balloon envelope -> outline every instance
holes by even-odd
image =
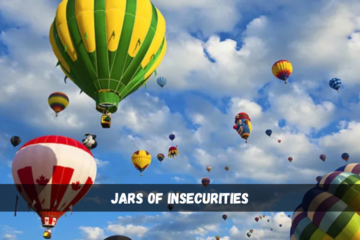
[[[329,86],[333,89],[337,91],[340,89],[342,83],[341,79],[336,78],[332,78],[329,82]]]
[[[308,239],[360,239],[360,217],[358,213],[360,208],[360,193],[357,189],[360,181],[360,164],[348,164],[338,169],[323,176],[321,180],[317,186],[309,190],[305,195],[301,203],[296,209],[293,215],[291,228],[290,232],[291,240]]]
[[[163,77],[159,77],[157,80],[157,84],[162,88],[166,85],[167,81],[167,79]]]
[[[12,136],[14,137],[11,137],[10,141],[11,143],[14,147],[18,146],[21,142],[21,138],[17,136]]]
[[[289,61],[285,60],[280,60],[276,62],[275,62],[272,67],[272,72],[274,76],[281,80],[285,81],[286,84],[288,79],[292,73],[293,69],[292,65]]]
[[[136,1],[130,0],[114,1],[100,0],[92,1],[63,1],[59,4],[54,21],[51,26],[49,36],[52,49],[64,74],[76,84],[81,90],[95,101],[97,111],[102,112],[107,111],[114,114],[118,108],[118,103],[144,85],[161,63],[166,51],[167,46],[165,37],[166,27],[165,19],[159,10],[148,0]]]
[[[169,138],[172,142],[175,138],[175,134],[170,134],[169,137]]]
[[[348,161],[350,156],[349,155],[348,153],[343,153],[342,156],[341,156],[343,160]]]
[[[73,139],[62,136],[43,136],[32,140],[24,144],[17,152],[12,163],[12,175],[18,191],[24,199],[34,210],[39,216],[42,222],[43,227],[48,228],[54,227],[59,219],[65,212],[69,211],[87,194],[96,178],[97,166],[92,153],[81,143]]]
[[[134,166],[141,174],[142,176],[142,172],[146,170],[150,164],[151,162],[151,157],[150,153],[144,150],[135,151],[131,158],[132,162]]]
[[[104,239],[105,240],[133,240],[130,238],[125,236],[119,235],[113,235],[115,236],[111,236]]]
[[[61,92],[53,92],[48,98],[48,103],[50,107],[56,114],[56,116],[57,116],[59,112],[63,111],[68,105],[69,103],[69,99],[67,95]]]
[[[272,133],[272,130],[269,129],[265,131],[266,135],[268,135],[270,137]]]

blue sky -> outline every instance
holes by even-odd
[[[146,86],[123,101],[113,118],[112,129],[106,130],[101,128],[93,100],[82,94],[72,82],[64,83],[62,73],[58,68],[48,40],[48,30],[53,20],[58,2],[13,0],[0,2],[0,110],[2,117],[0,128],[0,183],[12,183],[11,162],[16,151],[8,142],[12,135],[20,135],[23,143],[42,135],[59,134],[81,140],[86,132],[96,134],[99,145],[93,152],[98,164],[97,183],[199,183],[201,178],[209,177],[213,183],[315,183],[315,177],[334,170],[346,163],[340,157],[344,151],[350,154],[350,162],[357,162],[360,156],[358,141],[360,137],[359,73],[360,59],[360,2],[353,0],[334,1],[322,0],[287,1],[281,0],[264,1],[226,0],[184,1],[153,0],[165,17],[167,24],[168,51],[157,73],[169,80],[163,90],[158,87],[153,76]],[[228,219],[225,223],[220,216],[224,213],[76,213],[61,218],[53,234],[53,240],[101,240],[110,235],[125,234],[136,240],[178,240],[182,239],[213,240],[217,234],[225,240],[248,239],[245,233],[251,228],[255,230],[252,239],[283,240],[289,239],[290,213],[264,213],[271,217],[271,226],[265,222],[256,223],[253,218],[263,213],[227,213]],[[35,213],[21,213],[15,218],[12,213],[0,213],[0,237],[9,240],[40,239],[43,229]],[[250,115],[254,129],[248,143],[244,143],[232,128],[234,116],[243,110]],[[62,91],[70,97],[70,105],[57,119],[47,103],[47,96],[54,91]],[[271,65],[280,58],[292,61],[294,71],[287,85],[272,76]],[[137,149],[145,149],[153,155],[153,161],[142,178],[133,166],[130,157]],[[168,138],[169,133],[176,133],[175,145],[179,145],[179,156],[172,160],[166,159],[161,165],[155,158],[157,153],[165,153],[172,144]],[[343,84],[339,93],[328,87],[328,80],[334,77],[342,78]],[[270,139],[264,133],[269,127],[274,131]],[[328,157],[325,163],[318,159],[323,152]],[[206,173],[206,165],[212,165],[212,172]],[[289,155],[295,158],[291,164],[287,160]],[[227,173],[223,168],[227,165],[231,167]],[[284,227],[277,227],[280,222]]]

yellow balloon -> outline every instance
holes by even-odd
[[[216,236],[216,240],[220,240],[220,236]]]
[[[289,61],[285,60],[280,60],[276,62],[275,62],[272,67],[272,72],[274,76],[281,80],[285,81],[286,84],[287,82],[287,80],[290,76],[292,74],[293,68],[292,64]]]
[[[134,165],[136,169],[140,171],[142,177],[143,173],[142,172],[150,165],[151,161],[151,154],[144,150],[138,150],[133,154],[131,159],[133,164]]]

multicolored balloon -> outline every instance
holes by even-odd
[[[150,78],[162,61],[167,49],[166,35],[166,23],[162,14],[149,0],[135,1],[130,0],[116,1],[99,0],[95,1],[86,1],[61,1],[56,12],[55,18],[50,28],[49,36],[52,49],[64,74],[70,79],[86,94],[96,102],[96,111],[114,113],[118,110],[118,104],[145,84]]]
[[[221,217],[225,220],[226,220],[228,216],[225,214]]]
[[[220,236],[216,236],[215,238],[216,240],[220,240]]]
[[[18,146],[21,142],[21,138],[17,136],[12,136],[14,137],[11,137],[10,141],[11,143],[14,147]]]
[[[48,98],[48,103],[51,109],[56,113],[56,117],[57,117],[59,112],[63,111],[67,107],[69,103],[69,99],[67,95],[61,92],[55,92],[51,94],[50,95]]]
[[[247,140],[250,136],[252,129],[251,119],[250,118],[247,113],[243,112],[239,112],[235,117],[235,124],[233,127],[241,137],[241,138],[245,139],[246,144],[247,142]]]
[[[292,157],[288,157],[288,161],[291,162],[293,161],[293,158]]]
[[[327,157],[325,154],[322,154],[318,157],[323,161],[325,161]]]
[[[287,84],[287,80],[290,76],[292,73],[293,69],[292,65],[289,61],[285,60],[280,60],[276,62],[275,62],[272,67],[272,72],[274,76],[281,80],[285,81],[285,84]]]
[[[253,233],[253,229],[250,229],[249,232],[252,233]]]
[[[210,183],[210,179],[208,178],[203,178],[201,182],[202,182],[202,183],[206,188]]]
[[[360,164],[349,164],[325,175],[317,185],[317,186],[311,189],[305,194],[301,204],[296,209],[293,215],[290,234],[291,240],[310,239],[327,239],[331,240],[336,239],[360,239],[360,218],[359,214],[360,206],[360,191],[357,189],[360,182]]]
[[[157,159],[161,162],[163,161],[165,157],[164,154],[160,153],[157,155]]]
[[[341,86],[342,82],[341,79],[336,78],[332,78],[329,82],[329,85],[330,87],[338,92],[339,92],[339,90]]]
[[[175,134],[170,134],[169,137],[169,138],[172,142],[175,138]]]
[[[162,88],[166,85],[167,81],[167,79],[163,77],[159,77],[157,80],[157,84]]]
[[[134,153],[131,158],[133,164],[136,169],[142,173],[139,175],[143,176],[143,171],[145,171],[147,169],[151,162],[151,157],[150,153],[144,150],[139,150],[135,152]]]
[[[348,153],[343,153],[341,156],[343,160],[348,161],[350,156],[349,155]]]
[[[270,137],[272,135],[272,131],[273,130],[269,129],[265,131],[266,135],[268,135]]]
[[[209,173],[210,172],[212,168],[210,167],[212,166],[207,166],[206,169]]]
[[[168,157],[170,158],[174,158],[178,155],[178,151],[177,148],[179,146],[173,147],[175,146],[173,146],[169,148],[168,153]]]

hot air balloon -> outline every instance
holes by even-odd
[[[14,147],[18,146],[21,142],[21,138],[17,136],[12,136],[14,137],[11,137],[10,141],[11,143]]]
[[[288,157],[288,161],[291,162],[293,161],[293,158],[292,157]]]
[[[279,227],[282,227],[282,224],[279,224]]]
[[[265,131],[266,135],[268,135],[270,137],[272,133],[272,131],[273,130],[269,129]]]
[[[103,240],[132,240],[131,238],[121,235],[115,235],[113,236],[107,237],[107,238]]]
[[[253,229],[250,229],[249,232],[252,233],[253,233]]]
[[[291,240],[308,239],[360,239],[360,218],[359,214],[360,204],[360,193],[358,189],[358,184],[360,180],[360,164],[349,164],[339,168],[335,171],[326,174],[316,186],[312,188],[305,194],[301,203],[296,209],[292,217],[291,236]]]
[[[206,188],[210,183],[210,179],[208,178],[203,178],[201,182],[202,182],[202,183]]]
[[[341,156],[343,160],[348,161],[350,156],[349,155],[348,153],[343,153]]]
[[[56,117],[57,117],[59,112],[63,111],[68,105],[69,103],[69,99],[67,95],[61,92],[55,92],[51,94],[48,99],[48,103],[51,109],[56,113]]]
[[[290,218],[290,215],[287,216]]]
[[[268,222],[270,222],[269,218],[267,221]]]
[[[330,87],[338,92],[339,92],[339,90],[341,86],[342,82],[341,79],[336,78],[332,78],[329,82],[329,85]]]
[[[215,238],[216,240],[220,240],[220,236],[216,236]]]
[[[160,153],[157,155],[157,159],[161,162],[163,161],[165,157],[164,154]]]
[[[278,143],[281,143],[281,139],[280,140],[279,138]]]
[[[174,134],[170,134],[169,137],[169,138],[172,142],[175,138],[175,135]]]
[[[272,227],[270,230],[273,231]]]
[[[317,183],[318,182],[323,178],[321,176],[317,176],[316,179]]]
[[[326,159],[326,155],[325,154],[321,154],[319,158],[323,161],[327,160]]]
[[[285,60],[280,60],[276,62],[275,62],[272,67],[272,72],[274,76],[281,80],[285,81],[285,85],[287,83],[287,79],[289,78],[292,73],[293,69],[292,65],[289,61]]]
[[[174,207],[172,204],[171,204],[170,205],[169,203],[168,208],[171,212]]]
[[[227,167],[226,165],[225,170],[228,171],[229,169],[228,165]]]
[[[92,154],[82,143],[70,138],[62,136],[42,136],[34,139],[24,144],[17,152],[12,163],[12,175],[18,191],[24,199],[39,216],[43,227],[47,229],[44,233],[44,237],[51,235],[48,230],[54,227],[62,215],[66,212],[70,210],[87,194],[96,178],[97,166]]]
[[[221,217],[225,220],[227,219],[227,215],[225,214]]]
[[[166,28],[165,19],[157,8],[148,0],[134,1],[130,0],[116,1],[109,1],[99,0],[90,2],[85,0],[75,1],[63,1],[59,4],[54,21],[50,28],[49,38],[53,51],[64,74],[76,84],[81,90],[95,101],[97,111],[104,114],[117,112],[118,103],[134,92],[147,82],[161,62],[165,54],[167,45],[165,36]]]
[[[235,124],[233,127],[238,133],[241,137],[241,138],[245,139],[246,144],[247,142],[247,140],[250,136],[252,129],[251,119],[249,118],[248,114],[244,112],[241,112],[237,114],[235,118]]]
[[[263,215],[263,219],[264,218],[267,216]]]
[[[247,235],[250,239],[251,236],[251,233],[248,232]]]
[[[262,219],[262,216],[259,216],[260,219]]]
[[[212,168],[210,167],[212,166],[207,166],[206,169],[209,173],[210,172]]]
[[[258,216],[257,218],[256,216],[255,221],[258,222],[259,220]]]
[[[131,158],[132,162],[136,169],[140,171],[142,177],[143,174],[143,171],[150,165],[151,161],[151,154],[144,150],[139,150],[135,152],[134,153]]]
[[[168,155],[169,158],[175,158],[178,154],[177,146],[175,147],[173,146],[169,148]]]
[[[159,77],[157,80],[157,84],[162,88],[166,85],[167,81],[167,79],[163,77]]]

